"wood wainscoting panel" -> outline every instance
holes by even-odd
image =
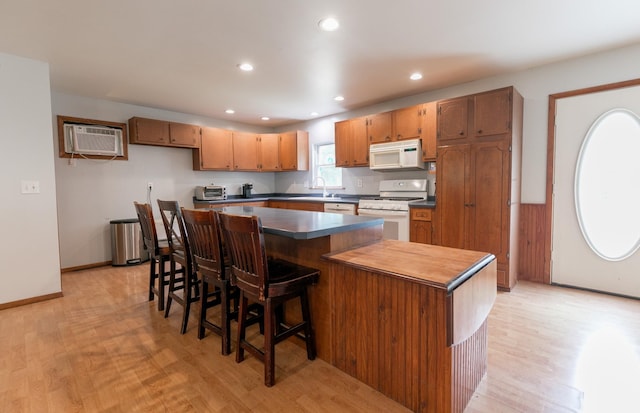
[[[551,280],[545,279],[545,253],[546,249],[551,247],[546,245],[545,237],[546,223],[546,204],[520,204],[520,211],[519,258],[519,279],[548,284]]]

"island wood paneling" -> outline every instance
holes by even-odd
[[[477,331],[468,339],[462,343],[453,347],[452,352],[452,363],[453,369],[452,378],[453,382],[452,389],[452,412],[460,412],[464,410],[487,371],[488,345],[488,334],[487,321],[485,321]]]
[[[317,356],[326,361],[330,361],[332,357],[330,344],[332,335],[331,322],[331,310],[333,306],[333,298],[329,292],[331,281],[329,267],[329,263],[320,257],[325,254],[352,248],[378,240],[382,239],[382,225],[339,233],[313,239],[301,240],[270,234],[265,234],[265,241],[268,254],[273,257],[285,259],[303,265],[319,269],[320,275],[318,282],[309,288],[309,297],[312,320],[316,340]],[[300,321],[300,304],[295,300],[286,304],[286,318],[288,322]]]
[[[545,236],[546,224],[546,204],[521,204],[520,211],[519,263],[519,279],[542,283],[549,283],[549,280],[545,278],[544,274],[545,270],[545,253],[546,249],[551,247],[546,245]]]
[[[331,344],[333,350],[331,362],[337,367],[415,412],[462,412],[486,371],[487,349],[487,328],[486,321],[465,340],[452,347],[446,344],[449,314],[447,304],[450,300],[446,291],[423,284],[412,283],[404,279],[339,264],[331,264],[332,285],[329,292],[334,302],[331,314],[334,332]],[[496,270],[495,260],[487,271],[491,277],[491,285],[495,286]]]

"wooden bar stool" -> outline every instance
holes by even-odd
[[[191,210],[182,208],[182,211],[187,237],[192,248],[195,269],[202,283],[202,291],[200,301],[200,312],[198,320],[198,339],[203,338],[207,329],[221,336],[223,356],[231,353],[231,328],[230,324],[232,319],[237,319],[238,299],[238,290],[232,286],[228,276],[223,247],[220,237],[217,214],[212,210]],[[207,317],[207,309],[221,304],[219,325]]]
[[[134,204],[141,228],[145,247],[150,255],[149,297],[150,302],[154,299],[154,295],[158,295],[158,301],[157,305],[159,312],[165,309],[165,288],[169,283],[169,279],[170,271],[166,271],[166,262],[170,262],[170,249],[167,241],[159,242],[154,222],[152,209],[150,204],[141,204],[134,201]],[[158,281],[156,287],[156,280]]]
[[[192,261],[192,256],[189,243],[185,234],[184,224],[180,208],[177,201],[165,201],[157,199],[167,238],[168,245],[170,250],[170,273],[164,318],[168,318],[173,300],[183,307],[183,313],[180,333],[185,334],[187,328],[191,305],[199,300],[199,287],[197,277],[193,268]],[[176,264],[180,265],[179,269],[176,268]]]
[[[267,258],[263,231],[259,216],[242,216],[219,213],[221,227],[231,260],[232,281],[240,290],[240,301],[238,322],[236,362],[242,362],[245,349],[264,363],[264,381],[266,386],[272,386],[275,382],[275,345],[293,335],[305,339],[308,359],[313,360],[316,355],[314,336],[310,314],[307,287],[317,282],[319,270],[298,265],[284,260]],[[262,349],[245,340],[247,324],[249,299],[264,307],[264,345]],[[300,297],[302,313],[302,321],[293,327],[276,322],[276,313],[286,301]]]

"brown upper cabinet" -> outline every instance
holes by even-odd
[[[134,117],[129,120],[129,139],[131,144],[140,144],[164,146],[192,148],[197,148],[200,141],[200,128],[199,126],[159,120]]]
[[[260,170],[259,143],[259,139],[260,135],[255,133],[239,132],[233,131],[233,160],[234,170],[241,171],[256,171]]]
[[[423,125],[422,124],[424,117],[424,109],[423,105],[416,105],[414,106],[408,107],[396,110],[392,112],[393,134],[394,140],[400,140],[421,138]]]
[[[336,165],[341,167],[368,166],[369,162],[369,145],[393,141],[411,139],[422,139],[422,160],[427,161],[436,161],[437,109],[436,101],[364,117],[351,119],[335,123]]]
[[[279,151],[280,143],[280,135],[276,133],[270,133],[268,134],[262,134],[258,136],[258,152],[260,161],[259,164],[259,170],[264,171],[281,171]]]
[[[239,132],[216,128],[202,127],[201,148],[193,150],[193,170],[260,171],[279,171],[308,170],[309,157],[308,140],[308,133],[304,131],[295,131],[278,134],[276,133],[262,134]]]
[[[280,133],[280,145],[279,149],[280,163],[280,170],[285,171],[305,171],[309,169],[309,143],[308,132],[304,131],[292,131],[288,132]]]
[[[437,136],[438,142],[468,142],[474,139],[488,137],[505,134],[511,132],[512,108],[512,96],[509,88],[505,88],[473,95],[450,99],[438,102],[438,127]]]
[[[434,101],[392,111],[392,140],[421,139],[423,156],[422,157],[424,161],[434,161],[436,157],[437,107],[437,102]]]
[[[421,104],[422,112],[420,124],[420,136],[422,143],[423,161],[436,161],[437,121],[437,101]]]
[[[308,170],[309,162],[308,131],[299,131],[261,134],[235,131],[159,120],[134,117],[129,119],[130,143],[163,146],[193,148],[193,170],[283,171]]]
[[[368,116],[365,118],[367,135],[368,136],[369,144],[387,142],[395,139],[393,138],[392,121],[392,112],[386,112]]]
[[[367,136],[367,129],[366,118],[355,118],[335,123],[335,141],[336,163],[336,167],[346,167],[369,166],[369,142]]]
[[[224,129],[209,127],[203,127],[201,131],[201,141],[200,148],[193,150],[193,170],[224,170],[228,171],[233,170],[233,155],[232,132]]]

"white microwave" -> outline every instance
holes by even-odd
[[[370,169],[375,170],[417,170],[426,168],[422,156],[421,139],[406,140],[384,143],[370,145]]]

